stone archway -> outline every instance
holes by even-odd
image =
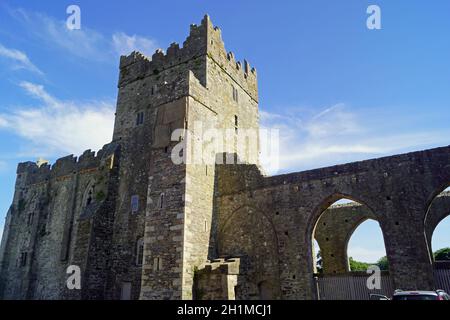
[[[432,244],[432,240],[434,232],[439,224],[446,218],[450,215],[450,191],[448,187],[446,190],[438,194],[432,201],[429,207],[424,221],[425,227],[425,234],[429,250],[429,253],[431,261],[434,261]]]
[[[278,241],[276,233],[271,222],[261,209],[251,206],[243,206],[233,211],[218,229],[217,246],[219,258],[237,257],[241,260],[241,273],[238,278],[236,293],[236,299],[257,299],[261,297],[261,289],[265,297],[269,296],[273,299],[280,299],[280,289],[278,251]],[[258,232],[249,232],[249,230],[254,230]]]
[[[317,241],[321,249],[322,266],[324,274],[342,274],[350,271],[348,261],[348,243],[355,230],[362,224],[369,219],[373,220],[377,220],[374,214],[368,207],[356,202],[352,202],[344,204],[333,205],[324,211],[319,220],[316,227],[314,237]]]

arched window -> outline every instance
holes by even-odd
[[[91,204],[95,201],[95,184],[94,182],[90,182],[87,186],[84,196],[83,200],[85,208]]]

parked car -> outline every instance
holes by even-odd
[[[450,295],[446,293],[446,292],[442,290],[430,291],[408,291],[396,290],[391,299],[386,296],[377,294],[370,294],[370,300],[416,300],[431,301],[435,300],[442,301],[450,301]]]

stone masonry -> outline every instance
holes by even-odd
[[[258,164],[259,138],[257,133],[254,151],[242,154],[236,146],[237,133],[245,129],[259,130],[257,72],[248,64],[235,61],[233,53],[226,53],[220,30],[205,16],[200,25],[191,25],[189,35],[181,47],[174,42],[165,52],[158,50],[150,59],[137,52],[121,57],[116,117],[112,142],[96,153],[89,150],[79,157],[67,156],[52,164],[28,162],[18,165],[14,199],[8,212],[0,252],[0,297],[4,299],[315,299],[312,239],[316,237],[323,251],[325,272],[340,273],[348,271],[346,251],[347,242],[355,228],[366,219],[378,220],[383,233],[391,272],[396,288],[429,289],[434,288],[430,242],[434,228],[449,212],[448,197],[440,194],[450,183],[450,147],[441,148],[297,173],[269,177],[263,174]],[[219,159],[240,159],[239,163],[216,165],[194,161],[199,149],[206,147],[207,141],[195,135],[188,140],[187,133],[200,124],[205,129],[227,129],[236,134],[227,139],[233,142],[217,148],[213,156]],[[68,290],[66,268],[72,264],[81,268],[81,290]],[[361,204],[328,209],[331,204],[342,198],[354,200]],[[178,165],[171,160],[175,152],[186,161]]]

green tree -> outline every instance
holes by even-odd
[[[388,260],[386,256],[385,256],[381,258],[377,261],[376,265],[378,265],[381,270],[384,271],[388,271],[389,267],[389,265]]]
[[[368,268],[371,264],[363,262],[360,262],[355,260],[351,257],[350,256],[349,261],[350,271],[367,271]]]
[[[439,250],[435,252],[434,253],[434,260],[437,261],[450,261],[450,248],[443,248]]]
[[[323,273],[323,261],[322,259],[320,250],[319,250],[316,256],[316,269],[318,274]]]

